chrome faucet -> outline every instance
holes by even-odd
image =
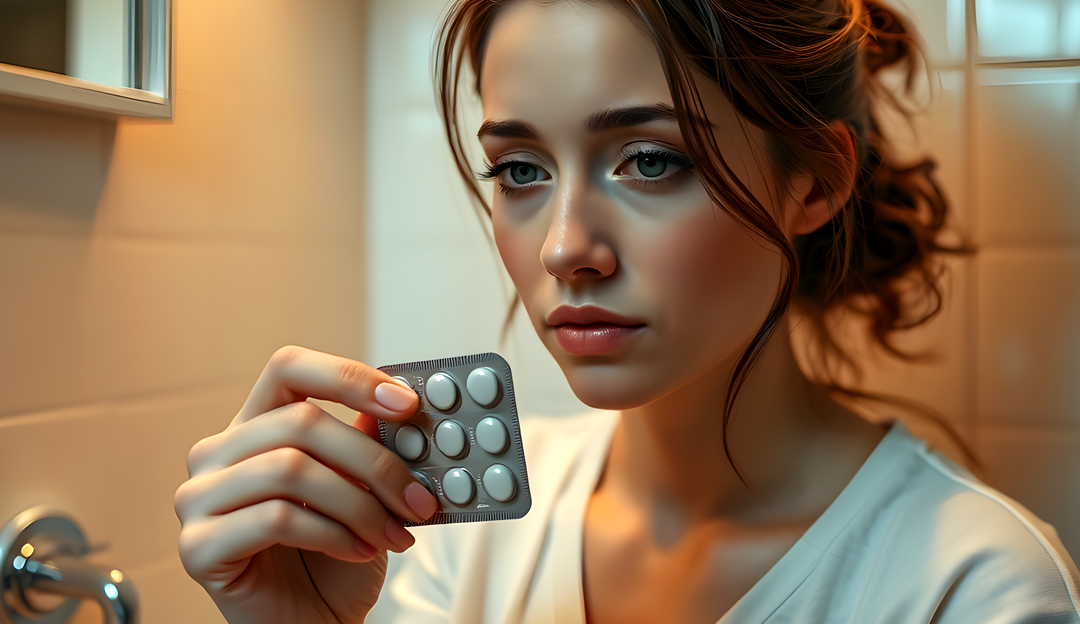
[[[101,608],[105,624],[139,624],[138,598],[132,581],[119,570],[90,563],[84,558],[91,550],[81,527],[68,515],[51,507],[39,506],[23,512],[10,521],[0,532],[0,624],[62,624],[68,620],[83,599],[95,600]]]

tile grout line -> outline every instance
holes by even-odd
[[[93,410],[102,411],[120,404],[131,404],[150,403],[162,400],[181,400],[185,397],[202,396],[232,388],[249,381],[236,376],[213,381],[140,393],[112,397],[44,408],[0,414],[0,429],[9,428],[47,422],[81,419],[86,411]]]
[[[976,0],[965,0],[965,57],[964,62],[965,84],[965,116],[964,139],[966,156],[965,161],[965,189],[967,197],[967,224],[968,234],[973,243],[979,240],[978,227],[979,198],[976,180],[978,138],[976,57],[978,53],[978,37],[976,15]],[[977,256],[972,256],[966,277],[967,294],[965,304],[965,315],[969,320],[966,333],[965,389],[967,410],[966,418],[968,439],[974,452],[978,449],[979,402],[978,397],[979,373],[978,369],[979,355],[979,292],[978,287],[979,265]]]

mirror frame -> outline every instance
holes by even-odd
[[[127,0],[127,13],[124,76],[129,87],[116,87],[92,82],[60,74],[0,63],[0,101],[114,117],[139,117],[172,120],[172,95],[174,66],[172,0]]]

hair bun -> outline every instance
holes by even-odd
[[[913,43],[907,23],[890,9],[876,0],[857,0],[865,3],[866,34],[862,43],[864,67],[871,73],[909,58],[913,50]]]

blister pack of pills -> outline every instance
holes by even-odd
[[[416,414],[405,422],[379,422],[382,443],[402,458],[417,477],[440,501],[443,509],[425,522],[405,522],[410,526],[521,518],[529,511],[531,500],[510,369],[505,360],[495,353],[481,354],[384,366],[380,370],[409,385],[419,396],[420,404]]]

